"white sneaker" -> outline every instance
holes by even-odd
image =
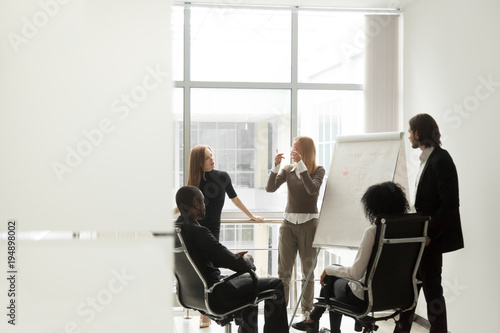
[[[309,311],[303,311],[303,319],[305,320],[309,317],[310,313]]]

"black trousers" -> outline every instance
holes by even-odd
[[[418,272],[417,278],[423,282],[420,286],[423,290],[427,305],[427,314],[430,325],[430,333],[447,333],[447,319],[446,308],[442,285],[442,253],[431,243],[425,248]],[[412,325],[415,310],[402,313],[399,321],[396,326],[394,333],[409,333]]]
[[[277,278],[258,278],[258,292],[273,289],[278,290],[278,297],[274,300],[264,300],[264,317],[265,321],[264,328],[264,333],[285,333],[289,332],[288,327],[287,311],[283,288],[283,284],[281,280]],[[232,308],[238,305],[243,300],[249,300],[252,293],[252,279],[247,273],[236,279],[232,280],[216,289],[211,299],[211,303],[217,303],[224,307],[218,311]],[[238,330],[239,333],[258,333],[258,307],[249,307],[242,311],[242,322]]]
[[[334,298],[346,303],[354,305],[362,305],[364,302],[353,294],[348,284],[347,280],[333,276],[326,276],[324,280],[324,286],[320,292],[320,296]],[[330,322],[330,328],[332,333],[340,332],[340,328],[342,319],[342,314],[332,311],[329,312]],[[319,321],[321,317],[326,310],[324,307],[315,307],[308,317],[315,321]]]

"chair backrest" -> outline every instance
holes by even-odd
[[[369,307],[368,311],[382,311],[392,309],[409,309],[415,306],[418,298],[416,274],[425,245],[425,240],[427,233],[427,227],[430,217],[417,214],[407,214],[403,215],[395,215],[379,216],[376,222],[377,230],[375,243],[368,266],[365,284],[368,286],[367,298]]]
[[[193,260],[190,256],[183,238],[181,228],[176,228],[176,232],[177,236],[174,254],[174,271],[177,282],[177,296],[180,304],[185,308],[205,311],[208,312],[205,295],[207,288],[207,284],[201,273],[196,267]]]

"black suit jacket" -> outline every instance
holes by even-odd
[[[255,267],[249,260],[238,255],[230,251],[213,236],[209,229],[201,225],[196,221],[180,216],[176,222],[176,227],[180,227],[188,250],[191,256],[207,282],[209,287],[220,280],[222,277],[218,267],[224,268],[228,268],[236,272],[248,272]],[[176,237],[176,247],[180,246],[178,239]]]
[[[438,248],[442,253],[454,251],[463,248],[464,244],[459,209],[459,194],[458,177],[455,165],[451,157],[447,151],[439,147],[435,147],[429,158],[421,175],[416,192],[415,205],[416,211],[425,215],[431,216],[431,220],[429,225],[428,234],[434,244],[434,248]]]

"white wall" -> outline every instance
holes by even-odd
[[[483,332],[495,330],[499,309],[500,289],[498,285],[500,243],[498,239],[500,232],[500,225],[497,215],[500,181],[498,173],[500,160],[498,144],[498,125],[500,121],[500,45],[498,41],[500,4],[499,0],[416,0],[404,10],[404,115],[405,127],[411,116],[423,112],[429,113],[437,120],[443,135],[443,147],[449,151],[454,159],[459,173],[462,222],[465,239],[465,249],[445,255],[443,280],[448,306],[449,330],[454,333],[469,332]],[[415,170],[417,151],[412,151],[409,158],[412,170]],[[418,313],[425,316],[421,301]]]
[[[0,200],[4,208],[0,211],[0,221],[16,217],[25,230],[135,230],[139,227],[144,230],[160,230],[172,205],[165,205],[170,195],[170,172],[169,143],[172,139],[170,115],[170,83],[169,2],[154,0],[138,3],[133,0],[90,0],[31,0],[19,2],[0,1],[0,131],[1,135],[0,154],[4,160],[0,167],[0,188]]]
[[[172,237],[155,238],[134,231],[170,231],[172,165],[170,156],[172,139],[170,97],[170,0],[26,0],[20,1],[0,0],[0,305],[0,332],[76,333],[91,332],[167,332],[171,330],[172,278]],[[72,231],[90,231],[102,236],[97,240],[71,239]],[[15,244],[6,236],[10,219],[17,219]],[[53,239],[53,235],[68,235],[68,240]],[[110,237],[118,233],[122,238]]]

